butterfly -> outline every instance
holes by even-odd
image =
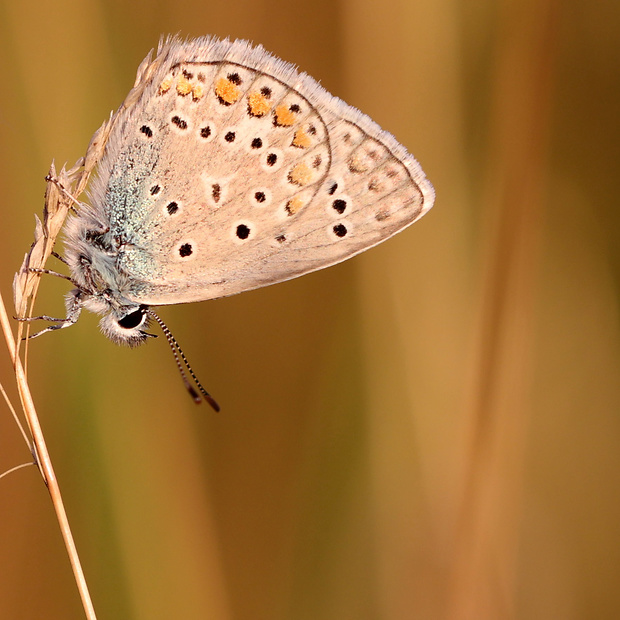
[[[75,324],[83,307],[103,315],[99,326],[115,343],[136,346],[148,339],[146,328],[151,318],[161,321],[149,307],[219,298],[279,282],[339,263],[391,237],[422,217],[434,205],[434,190],[418,163],[396,139],[359,111],[330,94],[312,78],[264,50],[245,41],[232,41],[206,37],[189,40],[171,37],[161,41],[154,59],[149,55],[140,66],[136,84],[116,116],[90,191],[90,200],[69,217],[65,230],[65,256],[75,288],[66,298],[67,317],[43,332]]]

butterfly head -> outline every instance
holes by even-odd
[[[117,344],[127,345],[132,348],[138,346],[146,341],[148,337],[154,337],[154,335],[143,330],[148,327],[149,319],[147,312],[147,308],[143,306],[125,307],[121,308],[121,312],[110,312],[102,317],[100,324],[100,328],[105,335]]]
[[[112,340],[115,344],[124,345],[134,348],[145,342],[147,338],[156,336],[144,330],[150,325],[148,306],[135,304],[119,305],[108,291],[96,295],[88,294],[84,295],[83,291],[76,290],[72,292],[68,301],[68,306],[75,303],[74,298],[83,307],[96,313],[103,315],[99,323],[102,333]]]
[[[127,277],[120,272],[117,266],[122,244],[118,238],[110,232],[110,225],[93,216],[91,207],[84,206],[82,212],[68,221],[66,232],[66,261],[71,270],[72,280],[77,287],[66,298],[67,316],[75,322],[82,308],[101,315],[100,326],[101,331],[116,344],[135,347],[145,342],[149,336],[154,336],[144,331],[150,323],[148,306],[135,303],[127,294]]]

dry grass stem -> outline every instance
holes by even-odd
[[[24,463],[13,467],[6,471],[1,474],[0,475],[0,479],[1,479],[20,469],[31,466],[35,465],[35,463],[31,461]]]
[[[0,383],[0,390],[7,405],[19,429],[26,444],[30,449],[31,443],[18,415],[2,383]],[[0,303],[2,303],[3,311],[5,311],[3,303],[0,295]]]

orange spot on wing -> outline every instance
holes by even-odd
[[[263,116],[269,111],[271,107],[266,97],[262,93],[258,92],[254,92],[249,95],[248,100],[248,104],[250,113],[254,116]]]
[[[285,209],[289,215],[293,215],[297,213],[302,208],[304,203],[299,197],[295,197],[287,202]]]
[[[308,184],[312,178],[313,172],[311,168],[307,164],[303,162],[299,162],[291,169],[288,175],[288,178],[291,183],[302,186]]]
[[[181,75],[178,80],[176,88],[178,94],[182,96],[186,96],[192,92],[192,85],[190,81],[185,77]]]
[[[233,104],[239,99],[241,92],[238,86],[228,79],[226,78],[219,78],[215,86],[215,93],[219,99],[228,104]]]
[[[192,90],[192,97],[194,101],[200,100],[204,95],[204,87],[201,83],[197,83],[193,85]]]
[[[311,144],[311,140],[308,134],[304,130],[300,129],[295,132],[295,134],[292,143],[293,146],[300,148],[308,148]]]
[[[159,89],[159,93],[161,94],[165,93],[169,91],[172,85],[174,80],[173,76],[167,76],[161,83]]]
[[[284,104],[282,104],[277,107],[275,111],[275,115],[276,123],[281,126],[290,126],[294,124],[296,119],[295,114]]]

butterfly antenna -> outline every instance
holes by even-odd
[[[169,344],[186,388],[197,405],[203,401],[188,379],[181,361],[183,362],[195,384],[205,399],[216,412],[220,412],[220,406],[210,394],[204,388],[196,376],[178,343],[164,322],[156,313],[149,309],[145,312],[158,323],[164,334]]]

